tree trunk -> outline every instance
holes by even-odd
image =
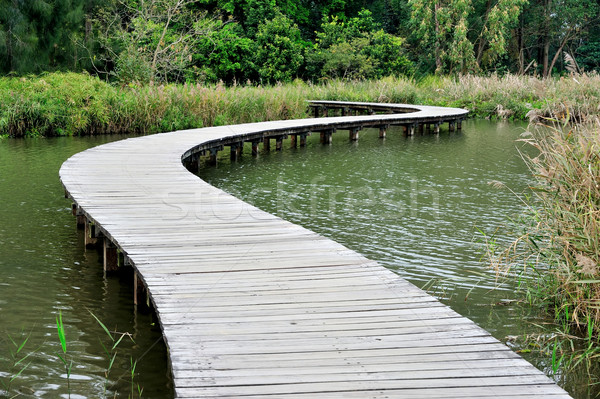
[[[565,36],[561,43],[552,60],[549,67],[551,73],[552,70],[556,62],[560,56],[562,52],[564,47],[568,41],[570,37],[571,31],[569,31]]]
[[[6,36],[7,59],[8,68],[8,72],[12,72],[14,69],[13,60],[13,56],[12,35],[12,30],[9,26]]]
[[[525,61],[524,37],[523,32],[523,15],[521,15],[518,28],[516,30],[518,55],[519,59],[519,75],[524,75]]]
[[[549,75],[549,56],[550,40],[548,36],[545,36],[544,38],[542,58],[543,70],[543,78],[547,78]]]
[[[551,74],[551,70],[549,68],[549,58],[550,40],[549,31],[550,18],[550,14],[551,0],[546,0],[544,6],[544,11],[546,22],[545,26],[541,27],[544,33],[543,40],[542,56],[543,74],[543,78],[547,78]]]
[[[480,34],[477,52],[476,62],[478,67],[480,67],[485,47],[487,43],[483,36],[483,33],[486,26],[489,18],[489,14],[492,6],[492,0],[487,0],[486,11]]]
[[[436,1],[435,6],[434,14],[435,20],[435,50],[436,74],[441,74],[443,66],[441,58],[441,54],[440,31],[440,26],[438,18],[438,14],[440,7],[439,2]]]

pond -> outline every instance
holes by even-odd
[[[519,213],[523,206],[518,196],[530,183],[528,171],[519,155],[522,146],[515,141],[527,126],[485,121],[468,121],[461,132],[406,137],[397,129],[389,129],[387,138],[381,141],[376,130],[361,130],[359,142],[350,143],[344,131],[334,134],[332,146],[320,146],[317,134],[309,137],[307,147],[262,154],[252,159],[249,146],[240,161],[230,162],[224,150],[217,166],[201,169],[199,176],[261,208],[331,238],[397,272],[401,276],[425,289],[517,350],[527,351],[515,337],[555,329],[545,316],[515,301],[515,280],[497,280],[494,271],[487,268],[482,258],[481,231],[490,236],[511,216]],[[133,307],[130,275],[104,276],[98,252],[84,248],[82,231],[76,229],[69,202],[64,199],[57,173],[61,163],[74,153],[121,137],[98,137],[12,140],[0,140],[0,271],[0,379],[5,383],[27,363],[28,367],[13,381],[10,392],[27,397],[69,397],[65,368],[59,357],[63,353],[57,336],[56,319],[60,311],[66,328],[67,360],[73,362],[70,384],[71,397],[128,397],[140,385],[146,398],[172,398],[167,356],[155,315],[150,311]],[[109,360],[102,346],[111,344],[92,313],[111,330],[130,333],[119,345],[117,357],[107,378],[105,374]],[[11,355],[26,336],[30,338],[19,356],[32,353],[25,361],[13,368]],[[550,357],[523,353],[539,368],[549,370]],[[575,376],[558,374],[568,388],[582,385]],[[138,361],[132,389],[130,373],[131,359]],[[511,190],[494,188],[490,181],[503,181]]]
[[[144,388],[144,398],[172,398],[172,388],[169,384],[166,352],[158,324],[151,312],[136,311],[133,305],[133,291],[127,277],[104,277],[99,254],[94,250],[84,250],[82,231],[78,231],[58,177],[59,166],[71,155],[97,145],[124,137],[106,136],[104,137],[0,140],[0,307],[0,380],[6,384],[25,365],[29,365],[12,383],[10,396],[51,398],[69,397],[65,368],[58,355],[63,355],[57,333],[56,318],[60,310],[65,328],[67,347],[66,361],[72,362],[71,381],[71,398],[112,397],[116,391],[124,399],[131,393],[130,360],[138,360],[134,382]],[[92,313],[111,330],[130,333],[133,340],[125,338],[119,346],[117,356],[107,379],[104,374],[110,360],[101,345],[109,345],[109,338],[93,317]],[[18,357],[31,353],[30,357],[14,368],[10,353],[17,350],[11,339],[20,345],[27,336],[28,340]]]

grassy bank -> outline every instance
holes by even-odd
[[[334,81],[321,85],[312,85],[301,82],[267,87],[245,86],[227,87],[221,86],[183,85],[116,87],[85,74],[65,73],[54,73],[28,78],[0,78],[0,134],[14,137],[33,136],[82,135],[110,133],[151,133],[197,127],[281,119],[308,117],[305,101],[311,99],[389,102],[450,106],[470,109],[473,116],[525,119],[555,112],[575,114],[580,120],[599,112],[593,100],[600,91],[600,76],[594,75],[572,78],[541,80],[536,78],[509,76],[443,78],[433,77],[417,82],[411,79],[389,78],[373,81],[354,82]]]

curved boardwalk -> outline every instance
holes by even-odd
[[[316,109],[351,113],[353,108],[366,110],[370,115],[270,122],[189,130],[129,139],[96,147],[73,156],[61,167],[60,176],[80,222],[85,223],[88,241],[102,240],[105,248],[105,268],[114,268],[117,248],[134,268],[158,314],[170,356],[176,397],[202,398],[378,398],[569,397],[560,387],[485,331],[385,268],[329,239],[257,209],[225,193],[186,171],[182,159],[193,169],[200,154],[214,158],[215,152],[229,146],[232,158],[240,155],[240,142],[271,144],[271,139],[279,149],[285,136],[300,144],[308,132],[319,132],[325,144],[336,130],[348,129],[350,139],[357,139],[361,127],[380,127],[383,133],[388,125],[405,125],[407,134],[419,132],[423,123],[435,127],[446,122],[452,126],[466,116],[465,110],[428,107],[329,102],[313,103]],[[392,114],[412,109],[417,112]]]

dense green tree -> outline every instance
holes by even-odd
[[[262,81],[272,83],[279,81],[289,81],[297,76],[304,61],[304,46],[301,40],[300,31],[297,26],[288,18],[281,14],[274,18],[259,25],[256,37],[257,50],[256,55],[256,64],[258,68],[259,77]]]
[[[317,35],[315,47],[308,57],[309,64],[307,67],[312,76],[320,76],[324,78],[361,79],[377,78],[389,75],[404,75],[413,73],[412,64],[405,55],[404,42],[401,38],[394,36],[383,31],[373,18],[373,14],[367,10],[363,10],[356,17],[343,22],[336,17],[330,19],[325,18]]]
[[[106,11],[97,20],[97,43],[102,52],[101,64],[112,66],[114,70],[106,71],[124,83],[135,81],[142,83],[148,83],[183,80],[187,70],[193,63],[193,51],[199,39],[215,28],[215,22],[207,17],[204,12],[192,12],[189,8],[199,0],[127,0],[126,7]]]
[[[38,72],[49,69],[66,68],[76,69],[78,65],[78,58],[75,45],[75,35],[82,29],[84,16],[83,8],[84,0],[0,0],[0,68],[4,73],[13,72],[21,73]]]
[[[244,82],[248,80],[254,80],[257,76],[256,68],[253,60],[256,53],[256,45],[254,41],[243,35],[243,31],[240,25],[236,23],[226,23],[199,39],[194,51],[194,67],[190,72],[193,78],[203,81],[215,82],[220,80],[229,83],[234,82]]]
[[[554,68],[563,58],[563,52],[567,51],[572,55],[575,51],[571,47],[577,48],[587,36],[591,27],[598,23],[599,10],[598,3],[594,0],[531,0],[524,12],[522,19],[522,39],[520,43],[520,51],[524,54],[523,61],[535,60],[539,65],[541,74],[545,77],[549,76]]]
[[[492,65],[498,58],[506,53],[511,30],[516,24],[522,8],[527,0],[407,0],[412,8],[411,19],[416,28],[415,34],[424,47],[433,49],[436,73],[477,71],[486,66]]]

